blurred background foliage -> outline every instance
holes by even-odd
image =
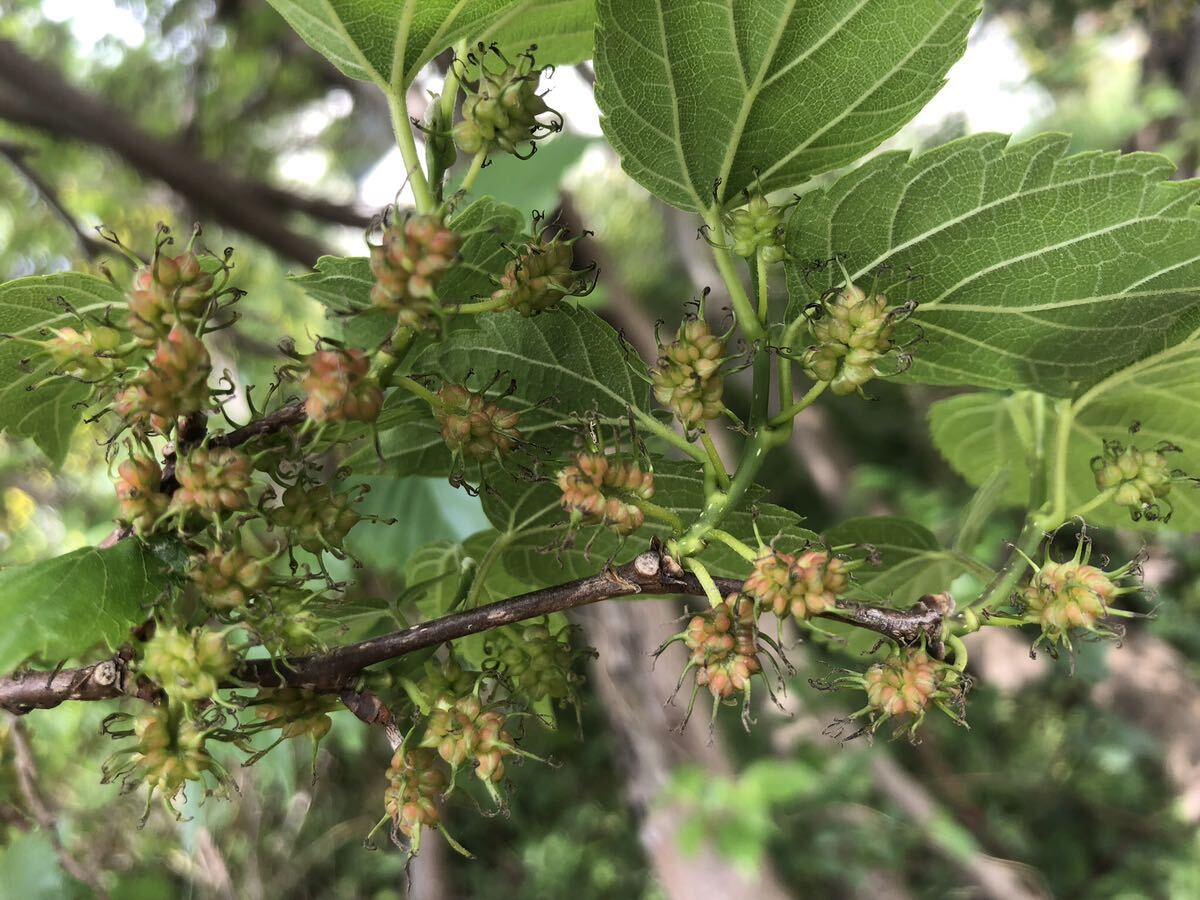
[[[851,701],[810,689],[806,679],[855,661],[827,641],[799,645],[783,712],[765,703],[749,736],[731,715],[719,723],[719,767],[708,757],[677,766],[651,800],[629,800],[630,752],[591,685],[585,687],[582,738],[570,722],[553,734],[530,729],[526,746],[555,764],[521,766],[508,815],[486,818],[460,797],[447,814],[455,836],[479,858],[463,861],[434,840],[411,869],[393,848],[364,849],[363,840],[380,815],[387,743],[344,713],[317,754],[313,780],[309,748],[289,743],[237,776],[239,791],[227,800],[193,798],[182,821],[155,808],[140,830],[141,798],[99,783],[99,763],[113,746],[98,728],[109,708],[83,703],[0,722],[0,895],[15,897],[320,897],[324,898],[680,896],[639,830],[648,812],[666,804],[679,811],[682,858],[703,850],[749,879],[767,872],[786,896],[945,897],[949,896],[1200,897],[1200,583],[1200,546],[1186,535],[1152,542],[1145,573],[1154,590],[1124,647],[1085,644],[1074,661],[1029,660],[1027,637],[977,634],[969,732],[932,717],[920,743],[836,744],[821,732]],[[305,46],[267,5],[253,0],[0,0],[0,38],[55,72],[97,109],[119,112],[125,136],[166,138],[173,161],[213,160],[297,240],[265,235],[151,171],[81,120],[28,108],[11,64],[0,71],[0,278],[107,264],[118,278],[129,272],[91,230],[101,223],[144,253],[160,220],[182,230],[202,218],[209,247],[233,246],[247,327],[221,346],[222,363],[248,384],[270,381],[277,341],[290,335],[304,348],[329,324],[285,275],[303,267],[309,247],[361,255],[361,227],[395,195],[402,181],[384,105],[368,86],[350,82]],[[1188,0],[1003,0],[992,2],[943,95],[890,145],[925,148],[974,130],[1070,130],[1076,148],[1166,152],[1189,177],[1200,160],[1200,12]],[[717,284],[691,220],[658,204],[624,176],[599,137],[586,67],[560,72],[552,83],[569,128],[528,162],[500,159],[480,177],[479,189],[526,209],[554,210],[597,235],[581,246],[604,270],[597,306],[638,347],[652,347],[655,320],[675,323],[700,285]],[[802,416],[795,441],[766,472],[774,500],[804,513],[818,530],[848,515],[906,514],[950,541],[970,494],[929,445],[923,413],[939,391],[882,384],[875,403],[830,398]],[[115,509],[102,449],[82,430],[61,472],[51,472],[32,445],[0,445],[0,550],[5,565],[43,558],[101,539]],[[396,527],[361,526],[353,541],[368,616],[399,594],[407,555],[427,540],[459,540],[482,527],[477,501],[437,481],[372,478],[369,511],[401,517]],[[1001,512],[976,540],[982,558],[996,559],[1017,522]],[[1139,538],[1118,533],[1101,537],[1115,560],[1139,552]],[[733,383],[733,405],[746,400],[746,384]],[[703,714],[690,726],[706,739]],[[623,689],[640,690],[636,671]]]

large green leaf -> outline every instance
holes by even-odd
[[[137,540],[129,539],[107,549],[85,548],[42,562],[0,570],[0,617],[6,624],[0,635],[0,672],[8,672],[29,658],[57,663],[101,643],[113,648],[126,638],[130,628],[147,618],[148,606],[163,588],[162,566]]]
[[[854,579],[856,584],[866,589],[871,598],[884,598],[899,606],[910,604],[925,594],[945,591],[956,577],[971,566],[970,560],[955,551],[944,548],[933,533],[918,523],[898,517],[867,517],[847,520],[826,533],[826,540],[832,545],[854,544],[859,546],[847,552],[853,558],[871,558],[871,562],[855,572]]]
[[[351,78],[374,82],[383,89],[409,84],[423,65],[461,39],[519,45],[530,35],[543,39],[547,51],[538,60],[556,64],[572,63],[587,57],[589,4],[581,0],[269,0],[306,42]],[[407,8],[411,8],[411,21],[406,38],[400,72],[394,72],[400,46],[402,22]]]
[[[729,0],[706,4],[695,0],[599,0],[596,51],[597,94],[605,130],[630,175],[663,200],[688,210],[709,208],[716,182],[721,200],[732,199],[759,178],[764,189],[788,187],[857,159],[897,131],[939,90],[946,72],[964,50],[967,33],[979,10],[978,0]]]
[[[492,292],[492,278],[500,274],[511,257],[504,244],[515,240],[525,227],[525,216],[517,209],[488,197],[481,197],[451,219],[450,223],[463,239],[458,263],[446,274],[439,285],[439,297],[446,306]],[[315,271],[292,277],[312,298],[325,307],[328,316],[342,319],[345,339],[356,346],[375,346],[394,328],[395,314],[372,308],[370,292],[374,282],[368,258],[323,256],[317,260]]]
[[[860,284],[876,279],[894,302],[913,300],[919,304],[913,318],[927,338],[914,349],[913,379],[929,383],[1029,388],[1064,397],[1156,349],[1186,321],[1200,320],[1200,228],[1200,181],[1168,182],[1174,166],[1152,154],[1087,153],[1066,157],[1067,137],[1048,134],[1006,147],[1008,137],[985,133],[956,141],[910,159],[906,152],[882,154],[825,189],[805,194],[790,218],[788,230],[790,312],[794,315],[842,277],[835,265],[815,270],[814,261],[838,258]]]
[[[17,279],[0,285],[0,333],[7,336],[0,338],[0,429],[16,436],[32,438],[55,464],[60,464],[67,451],[70,436],[80,417],[75,405],[88,395],[84,385],[66,378],[54,379],[34,389],[56,366],[47,354],[37,352],[28,341],[41,341],[52,336],[52,329],[68,327],[83,330],[76,313],[98,318],[110,307],[124,308],[121,292],[107,281],[79,272]]]
[[[1181,453],[1169,455],[1173,465],[1191,474],[1200,474],[1200,417],[1193,413],[1200,405],[1200,329],[1185,340],[1162,349],[1098,382],[1075,399],[1068,441],[1065,484],[1067,515],[1093,499],[1097,493],[1089,461],[1101,453],[1106,439],[1151,449],[1163,440],[1181,448]],[[950,464],[972,484],[980,485],[997,469],[1008,472],[1004,500],[1013,505],[1024,505],[1029,498],[1028,449],[1041,429],[1046,444],[1052,441],[1056,425],[1055,405],[1026,391],[1011,395],[981,391],[940,401],[930,408],[930,424],[935,444]],[[1168,497],[1175,510],[1167,526],[1184,531],[1200,530],[1200,493],[1188,482],[1176,484]],[[1100,525],[1131,527],[1163,527],[1163,522],[1133,522],[1126,509],[1110,503],[1088,511],[1086,519]],[[1133,436],[1128,430],[1135,422],[1141,427]]]

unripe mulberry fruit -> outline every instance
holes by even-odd
[[[461,236],[445,225],[440,217],[429,215],[413,215],[400,222],[392,222],[385,228],[381,244],[370,246],[370,264],[375,283],[371,291],[371,300],[376,307],[397,313],[399,326],[421,330],[436,326],[437,284],[457,260],[462,240]]]
[[[220,683],[233,668],[234,658],[222,633],[200,628],[190,632],[160,626],[152,639],[145,644],[139,670],[162,687],[171,699],[186,702],[210,698],[215,695]]]
[[[504,774],[503,757],[515,751],[512,738],[504,728],[504,716],[496,710],[485,710],[478,697],[472,694],[451,701],[447,698],[440,701],[429,717],[421,746],[436,748],[439,755],[454,769],[473,759],[477,776],[487,784],[501,781]]]
[[[895,314],[887,307],[887,298],[882,294],[868,295],[860,288],[852,284],[837,291],[822,301],[823,314],[813,320],[810,326],[815,343],[804,356],[805,371],[815,380],[829,382],[832,392],[841,395],[853,393],[879,374],[877,362],[895,347],[893,336],[897,322]]]
[[[342,552],[347,533],[363,518],[351,506],[353,499],[351,495],[335,493],[331,485],[303,486],[298,484],[287,488],[282,496],[282,506],[270,512],[273,522],[288,530],[293,542],[311,553],[320,553],[325,550]]]
[[[210,517],[246,509],[250,506],[249,489],[252,485],[253,465],[250,457],[232,448],[211,448],[199,447],[192,450],[177,463],[176,475],[180,485],[172,497],[170,509],[186,513],[197,513]]]
[[[868,668],[864,676],[865,687],[870,708],[883,716],[916,715],[924,711],[938,691],[944,665],[931,659],[924,650],[907,650],[893,655],[883,662],[875,664]]]
[[[134,382],[137,392],[135,401],[141,411],[169,422],[186,415],[206,409],[209,401],[207,382],[211,369],[209,354],[203,343],[190,332],[176,327],[158,344],[146,370],[141,373]]]
[[[507,264],[491,297],[505,308],[517,310],[520,314],[527,317],[554,307],[567,296],[579,296],[588,292],[587,270],[573,270],[573,246],[579,237],[564,240],[560,232],[548,240],[544,231],[538,236],[528,239]]]
[[[205,772],[219,771],[219,766],[205,748],[207,734],[188,719],[174,715],[163,706],[133,719],[133,733],[137,742],[132,750],[119,751],[105,766],[105,781],[111,780],[113,763],[124,755],[129,758],[115,774],[137,771],[151,788],[161,790],[166,798],[173,799],[187,782],[200,780]]]
[[[308,418],[317,423],[351,421],[373,422],[377,418],[383,402],[382,391],[374,379],[369,377],[370,360],[364,351],[356,349],[341,350],[319,350],[307,358],[307,372],[302,385],[308,396],[305,402],[305,411]]]
[[[161,492],[162,471],[157,461],[150,457],[137,455],[124,460],[119,466],[116,488],[120,510],[120,518],[132,525],[138,534],[147,534],[166,511],[170,500],[168,496]]]
[[[1155,450],[1141,450],[1135,447],[1124,447],[1116,442],[1106,442],[1104,454],[1093,459],[1092,464],[1098,491],[1112,490],[1113,502],[1128,509],[1135,520],[1145,517],[1149,519],[1169,518],[1171,508],[1168,500],[1166,517],[1160,514],[1159,503],[1167,498],[1177,473],[1172,472],[1166,453],[1180,451],[1177,447],[1165,443]]]
[[[152,262],[135,273],[132,290],[128,296],[130,313],[129,328],[143,343],[149,344],[178,325],[186,329],[192,329],[204,315],[214,284],[213,274],[205,271],[198,257],[190,251],[175,257],[158,255]]]
[[[525,624],[502,629],[496,635],[495,658],[504,674],[513,681],[521,692],[535,702],[543,699],[562,700],[573,696],[574,686],[580,679],[572,671],[573,654],[570,643],[552,634],[544,624]]]
[[[438,767],[436,754],[432,750],[420,748],[406,751],[402,746],[396,752],[387,771],[388,786],[384,795],[385,809],[397,830],[413,843],[413,849],[417,850],[420,827],[437,827],[440,821],[438,801],[447,785],[446,776]]]
[[[846,562],[823,551],[806,551],[798,556],[774,551],[758,559],[751,575],[744,584],[744,591],[758,601],[763,608],[769,608],[778,616],[792,615],[802,621],[834,608],[837,600],[850,586]]]
[[[281,729],[281,735],[285,740],[308,735],[318,742],[327,734],[333,723],[328,713],[336,707],[336,702],[327,696],[292,687],[261,691],[255,706],[255,712],[259,719],[269,722]]]
[[[644,523],[645,514],[636,503],[637,499],[649,500],[655,493],[653,473],[644,470],[632,461],[620,462],[598,453],[581,452],[574,463],[563,468],[558,474],[557,483],[562,493],[561,505],[573,518],[610,527],[621,534],[632,533]]]
[[[251,556],[236,542],[232,547],[226,548],[218,546],[208,550],[206,554],[191,570],[190,575],[200,591],[206,604],[212,608],[226,610],[243,606],[269,583],[270,573],[267,563]]]
[[[690,665],[696,667],[696,683],[705,686],[716,699],[724,700],[736,693],[747,693],[752,677],[762,671],[757,648],[758,635],[754,605],[751,599],[734,594],[727,597],[722,604],[695,616],[691,619],[685,632],[684,642],[691,653]]]
[[[462,107],[462,119],[453,129],[454,143],[465,153],[472,155],[495,147],[507,153],[519,155],[520,147],[562,127],[560,118],[548,124],[540,121],[538,117],[554,113],[537,92],[541,70],[535,69],[531,57],[526,53],[515,66],[506,63],[502,71],[491,72],[485,64],[492,56],[480,55],[478,66],[478,81],[466,83],[466,95]]]
[[[681,325],[675,341],[663,347],[656,367],[651,373],[653,389],[656,399],[673,412],[686,427],[694,427],[703,421],[719,417],[723,410],[723,376],[720,369],[724,361],[725,341],[712,333],[702,318],[690,318]]]
[[[739,256],[752,258],[760,254],[766,263],[775,263],[781,261],[785,254],[783,243],[783,208],[774,206],[761,194],[753,194],[745,205],[732,211],[727,218],[727,231],[733,242],[730,250]]]
[[[100,380],[116,371],[121,365],[114,355],[121,343],[121,333],[114,328],[98,325],[80,332],[73,328],[67,327],[55,331],[55,336],[46,343],[46,347],[56,365],[66,373],[75,377],[93,381]]]
[[[488,401],[482,393],[473,392],[462,386],[446,384],[437,393],[441,405],[435,409],[435,416],[446,446],[454,453],[460,453],[468,459],[483,460],[511,452],[521,438],[517,426],[521,414]]]

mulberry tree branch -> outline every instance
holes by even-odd
[[[237,668],[224,688],[293,686],[342,695],[343,701],[356,694],[355,681],[363,669],[427,648],[509,624],[610,599],[638,594],[704,596],[706,592],[695,576],[685,572],[656,544],[627,564],[609,568],[598,574],[448,615],[392,633],[310,655],[279,661],[264,659],[248,661]],[[87,666],[43,672],[19,672],[0,680],[0,706],[19,715],[36,708],[51,708],[69,700],[106,700],[128,695],[152,701],[160,694],[155,686],[131,672],[129,652]],[[903,644],[913,644],[924,638],[934,655],[941,655],[940,635],[943,618],[953,610],[925,598],[906,611],[847,601],[820,616],[861,627]],[[714,579],[722,593],[739,592],[742,582],[731,579]]]

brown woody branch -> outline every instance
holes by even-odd
[[[534,591],[469,610],[454,613],[389,634],[310,655],[277,662],[268,659],[248,661],[238,667],[225,687],[302,687],[316,691],[338,693],[352,710],[371,719],[361,695],[357,697],[354,682],[364,669],[427,648],[509,624],[610,599],[638,594],[704,596],[703,586],[656,545],[628,563],[582,579]],[[68,700],[104,700],[128,695],[151,701],[159,695],[156,687],[130,672],[128,653],[87,666],[46,672],[21,672],[0,680],[0,706],[20,715],[35,708],[50,708]],[[822,612],[822,617],[862,627],[903,644],[912,644],[925,637],[934,655],[941,655],[940,633],[942,621],[951,609],[925,598],[906,611],[846,601],[835,611]],[[742,582],[730,579],[716,579],[722,593],[739,592]]]

